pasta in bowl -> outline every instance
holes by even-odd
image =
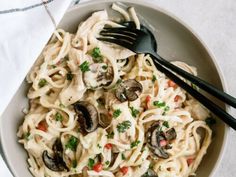
[[[78,24],[77,32],[70,32],[64,28],[56,30],[27,77],[30,87],[27,95],[29,100],[30,106],[18,131],[19,142],[23,145],[28,154],[29,170],[33,176],[67,176],[71,177],[82,176],[125,176],[136,177],[152,176],[165,177],[170,176],[185,177],[194,175],[202,159],[207,152],[212,140],[212,129],[207,123],[212,122],[209,111],[200,104],[177,85],[156,69],[149,55],[141,54],[136,54],[124,48],[108,43],[104,43],[97,40],[100,31],[104,26],[121,27],[122,23],[108,14],[106,10],[94,11],[86,20]],[[127,10],[121,6],[113,4],[112,9],[120,14],[124,21],[134,20],[137,28],[141,27],[138,16],[132,7]],[[197,74],[196,68],[180,61],[175,61],[174,64],[195,75]]]

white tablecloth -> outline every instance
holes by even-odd
[[[171,12],[188,24],[204,41],[213,52],[215,55],[224,75],[229,88],[229,93],[236,96],[236,71],[236,58],[235,60],[236,52],[236,19],[235,21],[236,13],[236,5],[235,0],[190,0],[148,0],[150,1],[154,1],[161,7]],[[221,165],[220,166],[215,177],[231,177],[236,176],[236,170],[235,166],[236,162],[236,133],[232,130],[231,130],[226,152]],[[10,173],[3,169],[3,165],[4,167],[3,161],[0,160],[0,177],[11,177]],[[233,111],[234,115],[236,115],[236,111]]]

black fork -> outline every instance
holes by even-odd
[[[236,119],[203,95],[194,89],[183,81],[172,72],[174,72],[188,80],[203,90],[214,96],[224,102],[236,108],[236,99],[228,94],[218,89],[212,85],[201,79],[187,72],[176,66],[164,59],[154,51],[156,50],[153,45],[155,38],[153,40],[152,34],[148,33],[143,30],[139,30],[132,28],[127,28],[104,28],[100,33],[101,37],[97,40],[113,43],[124,47],[136,53],[146,53],[151,55],[153,59],[154,63],[158,70],[164,73],[177,84],[184,89],[195,98],[198,100],[213,113],[223,120],[223,121],[236,130]]]

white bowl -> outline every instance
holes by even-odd
[[[155,35],[158,42],[158,51],[160,55],[167,59],[174,60],[180,60],[197,67],[198,68],[199,76],[204,79],[215,85],[216,87],[225,89],[222,75],[217,66],[214,58],[202,41],[194,34],[190,28],[185,25],[177,18],[153,4],[150,4],[145,1],[136,1],[134,2],[123,0],[127,6],[134,6],[139,15],[145,18],[155,29]],[[17,142],[18,140],[16,133],[20,124],[22,123],[23,119],[22,109],[27,106],[27,100],[26,95],[28,88],[28,86],[24,81],[2,116],[0,122],[0,124],[2,147],[7,164],[15,177],[32,177],[32,176],[28,169],[27,159],[27,155],[22,145]],[[222,157],[227,138],[228,127],[221,121],[218,119],[217,124],[214,128],[215,134],[213,141],[207,153],[197,171],[197,177],[203,177],[214,176],[218,165]],[[97,0],[87,3],[80,4],[69,11],[66,14],[63,18],[59,26],[60,27],[71,32],[75,32],[79,23],[87,18],[93,12],[98,10],[107,9],[110,15],[118,15],[110,10],[110,5],[116,0]],[[226,105],[221,106],[227,110]],[[217,100],[213,100],[217,103]]]

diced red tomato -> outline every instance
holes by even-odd
[[[113,115],[112,111],[109,111],[108,114],[111,118]]]
[[[103,167],[101,163],[98,163],[94,165],[93,168],[94,171],[98,172],[102,171]]]
[[[170,87],[177,88],[177,85],[174,81],[170,80],[168,82],[168,86]]]
[[[47,127],[48,129],[47,123],[44,121],[42,121],[38,124],[37,129],[38,129],[42,131],[47,132]]]
[[[109,143],[105,145],[106,150],[107,149],[111,149],[112,147],[112,145],[113,144]]]
[[[151,97],[152,96],[148,95],[145,100],[146,104],[146,109],[150,108],[149,107],[150,101],[151,101]]]
[[[120,172],[121,171],[123,175],[127,174],[128,170],[129,170],[128,167],[124,166],[125,167],[120,168]]]
[[[178,101],[181,97],[182,96],[176,95],[174,99],[175,102],[179,102]]]
[[[187,163],[189,167],[193,162],[195,160],[193,158],[189,158],[188,160],[187,158]]]
[[[165,140],[161,140],[160,143],[161,148],[162,147],[167,145],[167,141]]]

